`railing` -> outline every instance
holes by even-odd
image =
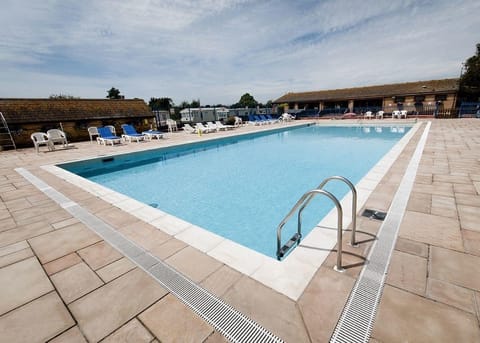
[[[326,179],[315,189],[305,193],[296,203],[287,215],[286,215],[277,228],[277,259],[281,260],[291,249],[300,244],[302,237],[302,212],[315,196],[319,194],[326,196],[333,202],[337,210],[337,261],[334,269],[340,272],[344,270],[342,266],[342,255],[343,225],[343,212],[341,204],[333,194],[323,189],[323,188],[330,180],[338,180],[342,181],[348,185],[352,192],[352,232],[351,245],[356,246],[355,236],[356,230],[356,221],[357,193],[355,187],[349,180],[341,176],[333,176]],[[297,231],[282,247],[282,240],[281,236],[282,230],[285,225],[298,209]]]

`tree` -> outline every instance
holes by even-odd
[[[188,108],[190,107],[190,103],[189,105],[188,101],[184,100],[180,103],[180,107],[183,111],[184,108]]]
[[[199,108],[200,106],[200,99],[196,99],[198,100],[192,100],[189,107],[195,108]]]
[[[252,95],[248,94],[250,93],[244,93],[246,94],[242,95],[238,103],[237,104],[238,107],[246,107],[251,108],[256,107],[258,103],[257,102]]]
[[[476,45],[476,53],[473,57],[468,58],[464,64],[465,72],[461,75],[460,80],[459,95],[462,100],[467,101],[480,101],[480,43]]]
[[[120,94],[120,90],[113,87],[111,89],[107,91],[108,95],[107,94],[106,98],[111,99],[124,99],[124,96]]]
[[[152,97],[149,102],[149,107],[153,110],[170,110],[174,105],[174,104],[171,98],[163,97],[165,98],[156,98]]]

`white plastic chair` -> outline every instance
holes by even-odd
[[[176,121],[171,119],[167,119],[166,121],[168,129],[169,132],[178,131],[178,129]]]
[[[384,111],[378,111],[376,114],[376,119],[383,119],[383,117]]]
[[[399,118],[400,118],[404,117],[406,120],[407,116],[407,110],[402,110],[401,112],[400,110]]]
[[[57,143],[61,143],[64,147],[68,144],[66,136],[66,134],[62,131],[58,129],[51,129],[46,132],[49,139],[52,143],[53,144]]]
[[[91,143],[92,142],[94,137],[94,136],[99,137],[99,135],[97,127],[88,127],[88,130],[87,128],[89,135]]]
[[[394,110],[392,113],[392,119],[399,118],[400,118],[400,111],[398,110]]]
[[[33,142],[36,152],[39,153],[39,148],[42,144],[43,145],[47,146],[49,151],[55,150],[53,142],[49,139],[49,138],[46,133],[42,132],[36,132],[31,134],[31,138]]]
[[[373,117],[373,115],[371,111],[367,111],[364,116],[364,119],[372,119]]]

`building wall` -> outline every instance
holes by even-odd
[[[144,131],[150,129],[153,124],[153,118],[149,117],[147,118],[136,118],[132,122],[131,118],[108,120],[87,120],[80,123],[71,121],[62,122],[63,131],[66,133],[67,139],[70,142],[84,141],[89,140],[88,127],[93,126],[99,127],[107,125],[112,125],[115,127],[117,135],[121,137],[122,131],[121,124],[132,124],[138,132]],[[45,132],[51,129],[61,129],[59,122],[45,122],[41,123],[33,123],[8,125],[17,147],[33,147],[33,143],[30,137],[31,134],[35,132]]]

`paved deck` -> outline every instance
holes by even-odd
[[[165,140],[111,147],[98,146],[89,142],[75,143],[73,149],[36,154],[33,148],[0,152],[0,342],[122,342],[224,342],[223,337],[147,274],[19,174],[14,168],[24,168],[153,254],[288,342],[327,342],[330,337],[380,226],[380,222],[358,216],[360,248],[345,247],[344,257],[347,269],[343,275],[332,270],[336,254],[331,254],[316,273],[298,301],[294,301],[113,205],[46,171],[40,166],[72,159],[145,149],[206,138],[180,133],[169,134]],[[476,342],[480,341],[480,138],[480,119],[433,120],[407,208],[403,218],[371,338],[375,342]],[[388,209],[423,129],[416,133],[367,200],[365,207],[384,210]],[[243,127],[244,132],[260,129],[256,127]],[[230,133],[214,133],[218,137]]]

